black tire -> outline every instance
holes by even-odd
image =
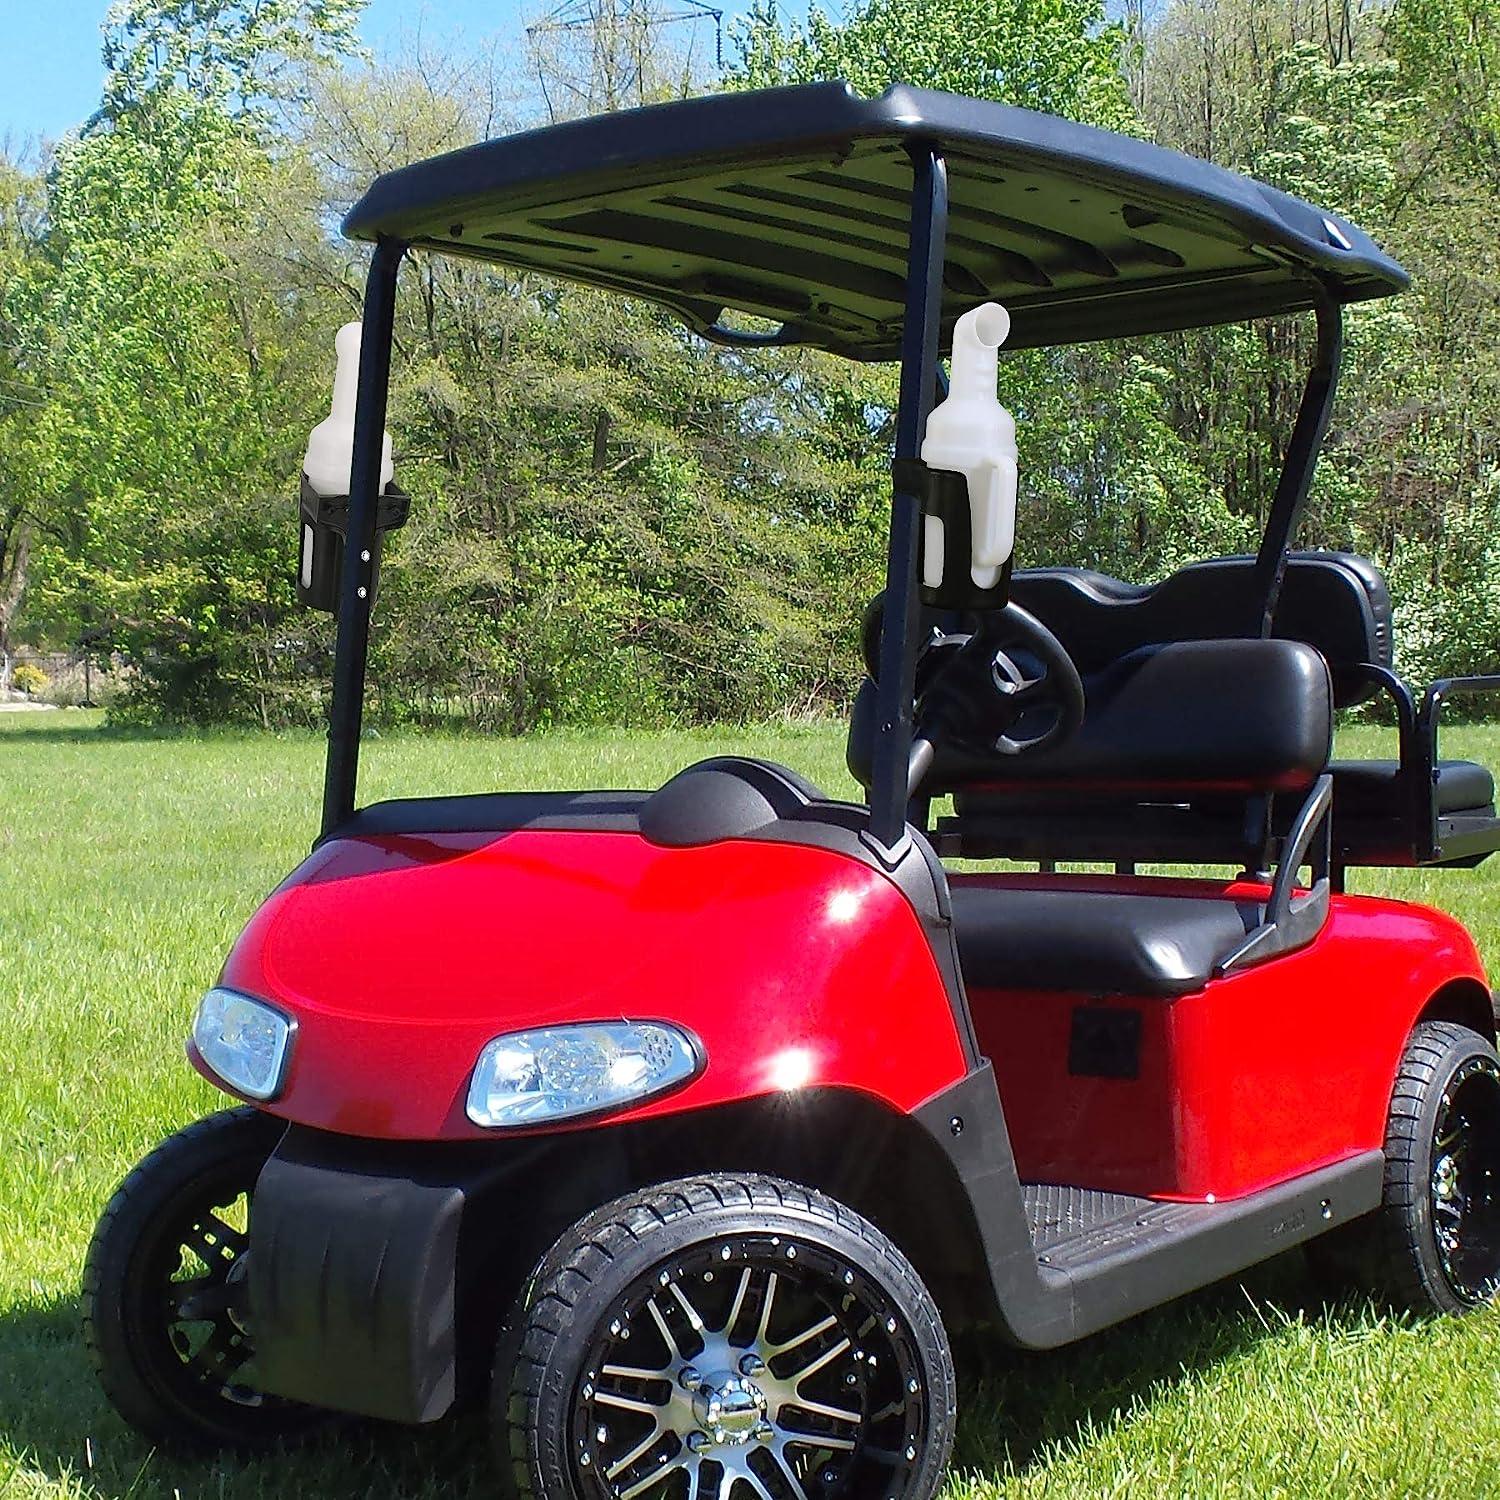
[[[82,1281],[83,1333],[91,1360],[109,1402],[129,1424],[158,1445],[176,1449],[256,1449],[302,1433],[321,1416],[316,1410],[255,1392],[242,1305],[246,1232],[231,1220],[247,1213],[255,1181],[285,1127],[282,1122],[251,1108],[234,1108],[200,1119],[162,1142],[127,1176],[104,1209],[90,1245]]]
[[[778,1179],[752,1175],[711,1175],[671,1182],[627,1195],[585,1217],[543,1257],[519,1298],[500,1346],[491,1396],[497,1454],[512,1492],[526,1500],[670,1500],[710,1493],[718,1500],[931,1500],[940,1486],[952,1445],[956,1398],[951,1350],[936,1305],[907,1259],[877,1228],[825,1195]]]
[[[1485,1037],[1455,1022],[1420,1022],[1413,1030],[1398,1070],[1387,1123],[1383,1204],[1376,1212],[1308,1245],[1308,1259],[1324,1286],[1356,1286],[1387,1305],[1421,1314],[1465,1312],[1492,1300],[1500,1286],[1500,1058]]]

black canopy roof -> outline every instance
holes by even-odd
[[[698,331],[710,331],[728,308],[782,323],[781,338],[864,359],[892,358],[899,352],[912,173],[907,146],[936,144],[947,158],[951,198],[943,308],[945,337],[957,315],[987,297],[1003,302],[1013,315],[1012,347],[1060,344],[1234,321],[1310,307],[1318,280],[1342,303],[1401,291],[1408,275],[1356,227],[1264,184],[1146,142],[1008,106],[900,86],[868,101],[844,84],[828,83],[699,98],[581,120],[483,143],[382,175],[347,216],[344,232],[356,238],[395,237],[421,246],[505,263],[652,299],[676,310]]]

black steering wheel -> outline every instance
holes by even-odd
[[[975,627],[966,639],[952,634],[933,638],[939,659],[919,690],[917,716],[918,734],[932,743],[947,738],[1007,756],[1038,753],[1066,741],[1081,727],[1086,709],[1083,681],[1070,655],[1050,629],[1028,611],[1013,602],[974,617]]]

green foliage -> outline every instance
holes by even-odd
[[[360,54],[357,26],[367,0],[114,0],[103,23],[103,58],[107,73],[103,112],[115,118],[162,94],[183,94],[236,115],[263,118],[270,105],[305,98],[308,69]]]
[[[1120,66],[1125,34],[1119,25],[1107,24],[1100,0],[1023,0],[1008,6],[981,0],[865,0],[839,22],[814,5],[804,24],[783,19],[773,0],[762,0],[736,33],[739,61],[733,82],[749,88],[841,78],[869,96],[895,83],[909,83],[1011,103],[1115,128],[1131,128],[1132,115]]]
[[[0,635],[124,656],[132,670],[119,718],[314,725],[324,707],[332,622],[294,607],[292,498],[305,433],[325,409],[333,331],[358,309],[362,262],[328,227],[375,173],[525,122],[502,115],[513,82],[461,59],[377,71],[351,67],[359,0],[133,0],[110,11],[102,111],[39,175],[0,161]],[[845,705],[858,675],[854,622],[882,575],[894,375],[803,352],[732,354],[700,344],[655,308],[419,255],[402,278],[391,424],[413,520],[387,543],[373,637],[370,716],[377,722],[499,727],[749,719]],[[817,8],[797,23],[764,4],[740,28],[730,87],[842,77],[869,94],[898,81],[975,93],[1143,134],[1256,175],[1365,224],[1414,271],[1411,294],[1350,312],[1345,377],[1303,535],[1308,543],[1367,551],[1393,577],[1403,664],[1414,672],[1492,668],[1500,651],[1500,448],[1497,66],[1493,0],[1401,0],[1377,10],[1319,0],[1172,0],[1148,22],[1134,4],[1114,23],[1096,0],[863,1],[840,20]],[[1005,356],[1001,377],[1022,444],[1020,562],[1085,564],[1140,581],[1258,540],[1311,350],[1305,318]],[[577,82],[576,97],[626,102],[681,86],[680,59],[644,56],[646,32]]]

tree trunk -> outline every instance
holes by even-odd
[[[8,687],[9,667],[12,654],[11,631],[25,592],[28,577],[31,540],[31,527],[27,520],[15,515],[6,530],[0,533],[0,662],[4,662],[6,682],[0,683],[0,688]]]

